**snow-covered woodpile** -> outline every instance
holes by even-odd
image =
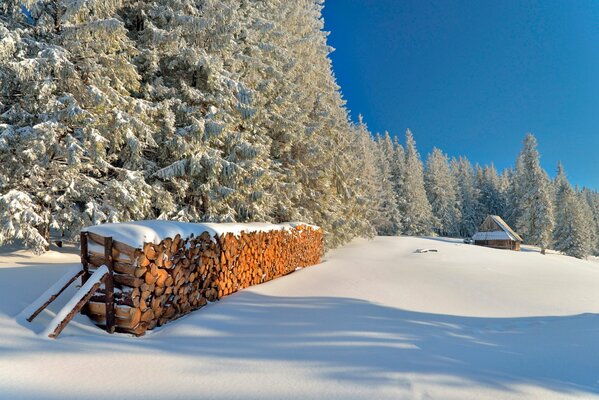
[[[278,224],[192,224],[167,221],[142,221],[134,223],[102,225],[88,228],[82,234],[82,262],[90,273],[102,265],[112,266],[114,287],[114,325],[117,330],[141,335],[147,330],[170,321],[243,288],[271,280],[292,272],[297,269],[319,263],[324,248],[323,231],[318,227],[300,223]],[[108,308],[106,303],[111,294],[103,287],[95,293],[84,312],[99,325],[106,325]],[[106,252],[105,244],[112,248]]]

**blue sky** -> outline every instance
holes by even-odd
[[[500,169],[513,165],[526,132],[533,132],[537,138],[544,168],[553,176],[559,159],[563,162],[572,183],[599,189],[599,1],[545,1],[363,0],[326,0],[324,9],[325,29],[331,32],[328,43],[336,49],[331,55],[335,73],[354,120],[361,113],[373,132],[387,131],[402,138],[407,127],[413,131],[423,158],[435,145],[451,155],[466,155],[471,161],[486,164],[493,162]]]

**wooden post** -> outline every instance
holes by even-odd
[[[89,240],[88,236],[88,232],[81,232],[80,235],[81,259],[81,261],[83,268],[83,272],[81,276],[81,287],[86,283],[90,276],[89,269],[89,261],[88,240]],[[87,304],[84,304],[81,309],[81,313],[84,315],[88,315],[88,309]]]
[[[88,280],[90,275],[89,272],[89,266],[88,237],[88,232],[81,232],[80,235],[81,257],[81,261],[83,268],[84,273],[82,276],[82,286]]]
[[[112,246],[113,244],[112,237],[105,237],[104,241],[105,259],[105,265],[109,268],[109,273],[104,281],[105,286],[106,308],[106,330],[110,333],[114,333],[115,329],[114,300],[113,265],[114,267],[112,252]]]

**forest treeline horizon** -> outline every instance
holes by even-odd
[[[148,219],[226,222],[264,221],[268,222],[303,221],[324,227],[328,249],[373,234],[443,235],[472,235],[484,213],[500,214],[531,244],[554,248],[579,257],[598,252],[599,200],[595,192],[570,187],[563,170],[553,182],[540,167],[534,137],[528,136],[514,169],[500,174],[491,166],[475,168],[464,157],[451,160],[439,150],[434,150],[423,165],[410,132],[404,148],[387,136],[374,137],[363,122],[352,123],[332,69],[320,1],[186,0],[74,2],[64,0],[12,2],[0,3],[0,245],[16,239],[40,252],[47,248],[52,237],[75,241],[82,227],[101,223]]]

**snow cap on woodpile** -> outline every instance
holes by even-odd
[[[144,220],[122,223],[111,223],[87,227],[82,230],[93,233],[106,237],[111,237],[115,240],[133,247],[138,248],[144,244],[149,242],[158,244],[164,239],[168,237],[174,237],[178,234],[184,238],[190,237],[192,235],[197,236],[205,232],[209,232],[212,237],[219,236],[223,234],[231,233],[238,235],[242,232],[255,232],[253,231],[266,232],[276,230],[289,230],[296,227],[305,226],[314,229],[320,229],[320,227],[300,222],[291,222],[276,224],[255,222],[251,223],[193,223],[163,220]]]

